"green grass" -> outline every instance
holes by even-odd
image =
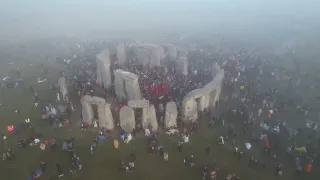
[[[200,132],[191,136],[190,140],[190,144],[184,146],[182,153],[177,152],[176,144],[178,137],[168,137],[163,135],[159,138],[159,142],[164,145],[169,154],[169,162],[164,162],[162,158],[158,155],[147,155],[147,142],[146,137],[140,137],[129,144],[124,144],[120,141],[120,149],[113,149],[113,138],[109,137],[106,141],[101,142],[94,156],[91,156],[89,152],[89,146],[96,134],[92,131],[82,132],[76,122],[71,127],[58,129],[56,132],[47,122],[40,120],[40,109],[34,107],[29,86],[32,85],[42,99],[54,102],[56,95],[54,91],[48,90],[46,84],[36,84],[36,78],[39,71],[39,66],[26,67],[24,63],[15,66],[25,67],[23,69],[25,80],[25,87],[17,89],[2,89],[1,95],[0,120],[0,124],[1,132],[6,132],[6,128],[8,124],[13,124],[18,125],[23,123],[25,117],[30,117],[36,131],[44,134],[44,139],[57,138],[60,143],[65,139],[71,135],[76,137],[76,152],[81,159],[83,164],[83,171],[78,173],[78,180],[102,180],[106,179],[119,180],[135,179],[140,180],[170,180],[177,179],[190,180],[201,179],[201,171],[204,166],[212,167],[216,163],[219,168],[218,175],[218,179],[222,179],[229,173],[235,173],[243,179],[255,179],[264,180],[283,179],[285,180],[300,179],[294,175],[293,162],[285,163],[284,172],[284,176],[280,177],[274,177],[274,171],[277,163],[264,155],[260,155],[260,149],[259,145],[254,145],[252,151],[246,152],[242,160],[238,161],[233,155],[232,147],[229,145],[226,147],[218,147],[215,142],[218,136],[226,134],[226,129],[220,126],[210,129],[206,128],[206,123],[204,122]],[[48,169],[42,179],[46,180],[51,178],[56,179],[55,163],[59,163],[62,167],[67,177],[66,179],[71,179],[68,170],[71,164],[67,153],[60,150],[52,151],[48,149],[43,153],[38,146],[25,149],[18,148],[17,140],[25,138],[31,134],[27,129],[17,134],[8,134],[8,144],[1,147],[4,149],[11,148],[15,153],[17,158],[13,163],[7,164],[0,163],[0,173],[3,179],[9,179],[16,180],[25,179],[29,176],[31,172],[38,168],[40,161],[46,161],[48,164]],[[137,154],[136,171],[129,173],[118,172],[119,165],[121,160],[128,162],[129,155],[135,147]],[[260,159],[267,164],[267,169],[263,169],[253,170],[248,168],[248,164],[249,160],[252,155],[256,155]],[[183,158],[192,153],[196,156],[196,167],[192,168],[183,166]],[[291,122],[297,122],[300,117],[295,117],[293,110],[280,117]],[[79,99],[72,95],[77,110],[72,116],[73,123],[79,120]],[[319,179],[319,174],[314,166],[313,172],[303,179]],[[237,141],[243,150],[247,137],[242,135]],[[208,144],[212,144],[212,151],[209,157],[205,156],[205,148]],[[14,67],[9,67],[0,72],[3,77]],[[49,76],[53,79],[57,77],[58,71],[53,71]],[[19,115],[14,113],[14,109],[20,109]],[[280,157],[281,161],[288,160],[284,157]],[[286,148],[285,144],[282,148]]]

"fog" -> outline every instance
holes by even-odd
[[[318,31],[320,24],[320,3],[315,0],[306,1],[296,0],[113,0],[96,0],[92,1],[86,0],[5,0],[0,2],[0,20],[1,24],[0,29],[1,38],[7,39],[52,36],[66,35],[71,36],[102,37],[110,37],[151,36],[160,36],[173,33],[191,34],[195,35],[216,33],[230,36],[250,38],[284,38],[292,36],[303,36],[307,35],[312,36]]]

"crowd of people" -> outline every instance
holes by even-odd
[[[120,68],[137,74],[143,98],[148,99],[154,104],[158,112],[158,120],[163,119],[163,106],[170,101],[175,101],[179,107],[185,95],[194,89],[202,87],[212,80],[212,74],[208,65],[217,62],[225,71],[225,77],[223,81],[223,88],[220,101],[215,104],[215,109],[211,111],[207,110],[199,114],[201,114],[195,123],[184,122],[178,124],[181,138],[177,143],[177,151],[183,153],[184,146],[189,143],[189,137],[198,133],[199,128],[206,127],[213,129],[223,129],[217,140],[216,140],[219,149],[230,151],[238,161],[244,161],[244,156],[249,157],[248,167],[260,171],[268,171],[270,166],[274,171],[275,176],[284,176],[283,160],[292,164],[287,167],[295,167],[298,176],[310,173],[314,163],[319,161],[317,148],[320,143],[316,136],[316,121],[310,124],[312,131],[305,132],[302,127],[292,128],[287,120],[279,118],[281,114],[286,113],[286,106],[300,106],[299,101],[291,97],[279,99],[280,90],[268,84],[268,81],[274,81],[278,84],[289,82],[291,88],[296,87],[297,83],[293,78],[289,79],[275,69],[272,61],[264,61],[253,55],[248,54],[246,48],[238,49],[231,53],[217,48],[209,49],[201,49],[189,52],[189,68],[187,77],[177,73],[174,66],[164,65],[160,67],[150,68],[144,67],[133,61],[121,67],[116,64],[112,65],[112,69]],[[75,82],[80,98],[86,94],[94,94],[95,77],[91,74],[95,74],[95,68],[89,60],[80,62],[82,69],[74,71],[70,65],[74,61],[80,61],[79,57],[75,56],[64,62],[66,66],[65,74],[69,74],[69,79]],[[42,102],[31,86],[34,95],[35,103],[43,109],[42,113],[43,117],[53,123],[55,128],[64,126],[64,118],[74,111],[69,111],[64,115],[58,115],[52,104]],[[169,151],[161,143],[160,132],[148,134],[147,152],[151,155],[157,154],[169,163]],[[77,172],[82,170],[82,162],[76,154],[75,139],[69,138],[61,144],[62,149],[70,154],[71,160],[70,171],[75,179]],[[41,136],[36,136],[19,142],[20,147],[27,147],[40,144],[41,150],[45,150],[45,145],[51,145],[50,148],[56,148],[56,141],[46,141],[40,142]],[[212,164],[202,168],[202,179],[216,180],[219,173],[219,164]],[[124,172],[134,172],[138,162],[135,148],[130,155],[130,159],[128,163],[122,160],[119,169]],[[110,135],[101,130],[89,145],[90,154],[94,156],[99,144]],[[182,161],[185,166],[192,168],[196,166],[197,158],[195,154],[187,154]],[[9,149],[3,152],[3,161],[9,163],[14,160],[14,153]],[[44,173],[48,162],[40,162],[40,170],[32,173],[31,179],[39,178],[39,174]],[[138,138],[136,132],[124,135],[120,139],[128,143],[133,139]],[[57,174],[61,180],[64,176],[64,170],[56,163]],[[236,180],[240,179],[233,171],[227,175],[226,180]],[[204,151],[206,156],[210,156],[211,148],[217,144],[208,144]],[[297,142],[299,137],[307,133],[308,139],[304,144]],[[261,149],[261,158],[251,154],[251,149]],[[34,130],[29,118],[23,123]],[[85,131],[90,127],[86,124],[81,124],[81,130]],[[275,161],[270,163],[265,160],[264,155]],[[118,148],[118,141],[114,141],[115,148]],[[7,141],[7,136],[3,136],[3,141]]]

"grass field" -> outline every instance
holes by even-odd
[[[1,131],[8,135],[8,144],[2,144],[0,149],[4,150],[11,148],[17,157],[15,161],[9,164],[0,163],[0,173],[3,178],[15,180],[26,179],[35,169],[39,168],[40,161],[46,161],[48,164],[48,169],[41,180],[57,179],[55,164],[59,163],[64,171],[67,179],[71,179],[71,174],[67,172],[71,164],[68,154],[59,149],[52,151],[48,149],[42,152],[38,146],[24,149],[18,147],[17,140],[24,139],[32,134],[27,130],[22,130],[17,134],[7,134],[6,129],[7,125],[12,124],[18,125],[23,123],[25,117],[30,117],[36,132],[44,134],[44,139],[56,138],[60,143],[69,136],[73,136],[77,139],[76,144],[76,151],[83,164],[83,170],[77,174],[77,180],[103,180],[107,179],[118,180],[132,179],[143,180],[170,180],[177,179],[190,180],[201,179],[201,174],[202,168],[206,166],[211,167],[215,164],[219,167],[218,176],[218,180],[222,179],[229,173],[234,173],[245,180],[252,179],[266,180],[281,179],[285,180],[302,179],[306,179],[315,180],[320,178],[319,173],[316,171],[317,165],[314,166],[313,172],[305,176],[299,177],[294,174],[293,160],[281,156],[278,161],[285,162],[284,171],[284,176],[275,178],[274,173],[277,162],[268,157],[261,154],[259,144],[254,144],[253,150],[249,152],[245,151],[245,155],[240,162],[234,157],[232,146],[220,147],[216,144],[216,140],[219,136],[227,134],[227,129],[219,125],[213,129],[208,129],[204,119],[200,132],[191,136],[190,140],[190,144],[184,146],[181,153],[177,152],[177,137],[160,136],[159,141],[169,153],[169,162],[164,162],[162,158],[158,155],[147,155],[147,139],[141,136],[129,144],[120,143],[120,149],[113,149],[113,137],[109,137],[106,141],[101,142],[94,156],[90,156],[89,146],[96,134],[92,131],[82,132],[76,122],[79,122],[79,100],[74,93],[71,95],[77,111],[72,114],[73,125],[69,127],[59,129],[56,131],[46,122],[40,121],[40,108],[34,108],[32,96],[28,86],[32,85],[42,99],[47,102],[54,102],[56,97],[55,92],[48,89],[47,84],[37,84],[36,79],[39,73],[39,65],[28,66],[25,62],[20,61],[14,65],[8,65],[2,66],[0,73],[2,77],[12,74],[11,70],[19,67],[23,67],[24,79],[25,83],[23,87],[15,89],[1,89],[0,125]],[[119,165],[121,160],[128,161],[129,155],[133,149],[136,149],[137,153],[136,171],[129,173],[119,172]],[[267,164],[266,169],[258,168],[254,170],[248,168],[249,159],[254,155]],[[193,168],[183,166],[183,159],[192,153],[196,156],[196,166]],[[281,117],[293,121],[299,121],[301,117],[297,116],[292,109]],[[57,77],[59,68],[52,64],[53,70],[49,75],[53,80]],[[245,135],[236,140],[241,145],[240,149],[244,150],[244,144],[248,138]],[[208,158],[205,154],[205,148],[209,143],[212,147],[212,151]],[[222,104],[224,110],[233,104]],[[13,113],[17,109],[21,110],[19,114]],[[286,148],[285,142],[281,147]],[[230,120],[236,124],[235,120]]]

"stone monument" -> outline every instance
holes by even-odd
[[[98,111],[98,117],[99,127],[104,128],[105,128],[108,130],[113,130],[114,128],[114,121],[110,108],[110,104],[106,103],[105,99],[103,98],[93,96],[86,95],[81,99],[82,111],[83,122],[85,122],[92,126],[93,122],[94,115],[93,111],[92,106],[94,104],[98,106],[97,113]]]
[[[141,94],[139,85],[138,81],[138,77],[136,74],[126,71],[119,69],[118,69],[114,71],[114,75],[115,77],[114,82],[116,95],[119,99],[132,100],[140,100],[141,98]]]
[[[102,53],[96,55],[97,67],[97,79],[100,86],[106,89],[111,87],[112,85],[111,79],[110,64],[110,57],[108,49],[105,50],[101,52]]]

